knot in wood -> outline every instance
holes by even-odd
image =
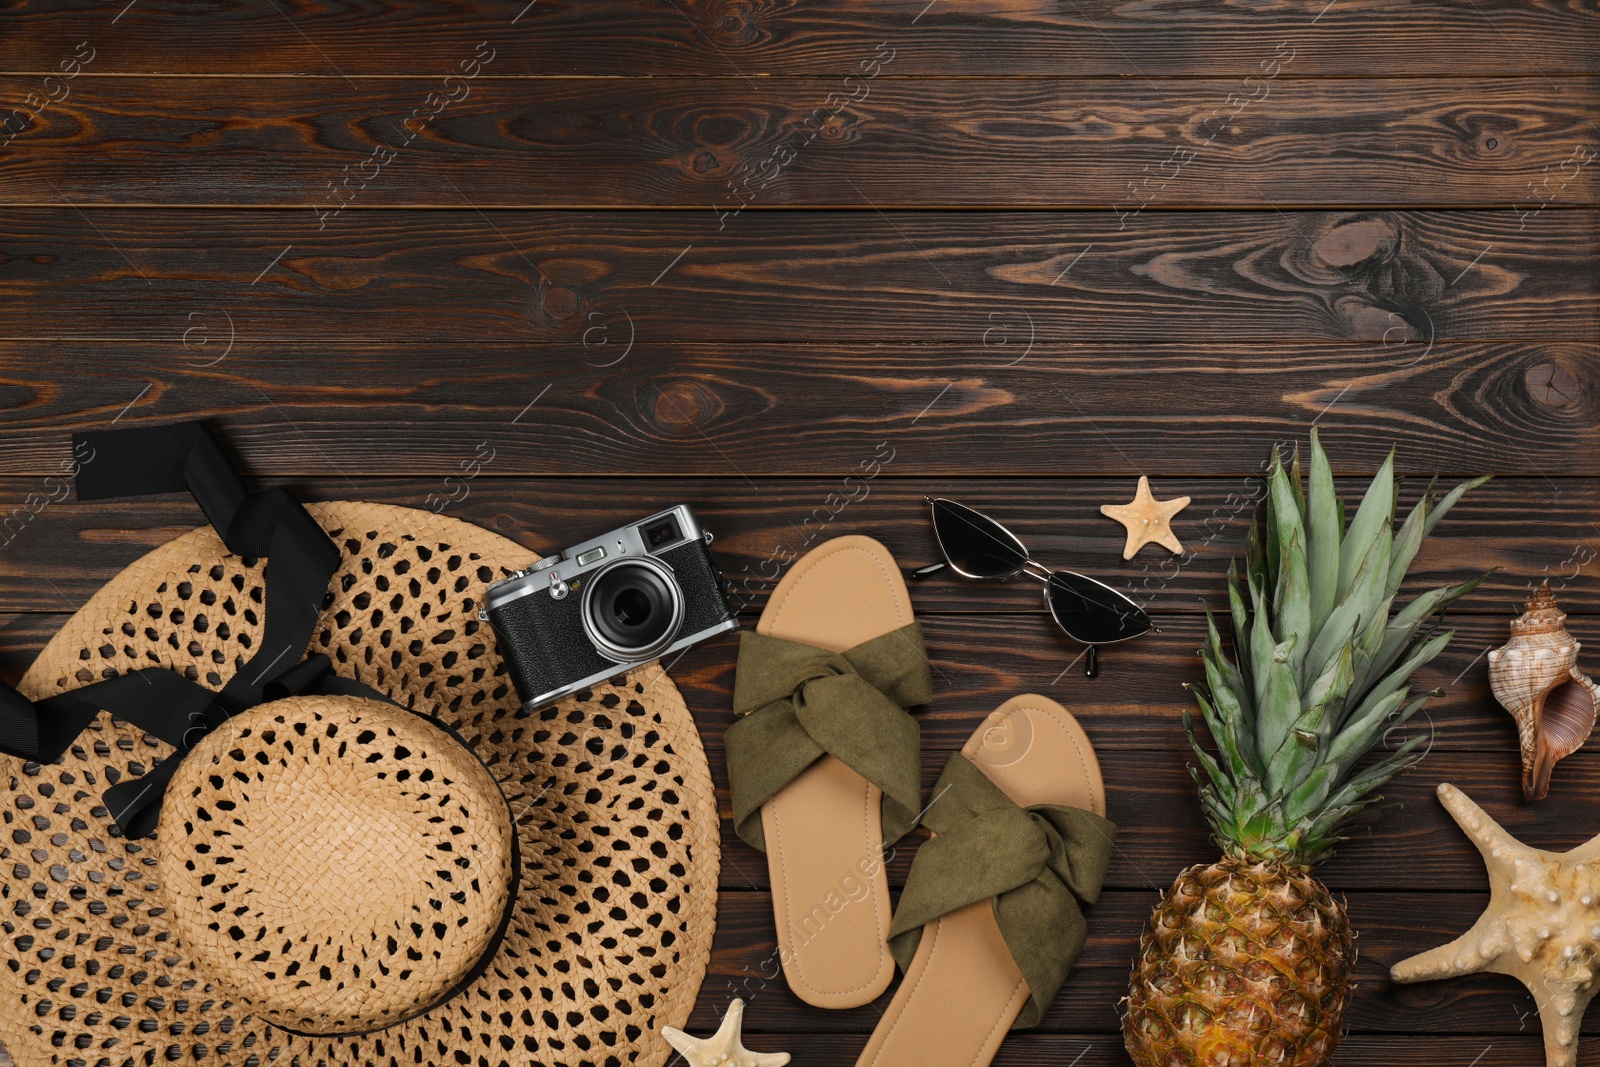
[[[1577,376],[1567,367],[1557,362],[1544,362],[1526,370],[1524,377],[1524,383],[1530,397],[1536,403],[1547,408],[1560,409],[1575,406],[1581,398],[1580,385]]]
[[[657,385],[648,399],[647,415],[658,426],[680,432],[694,432],[721,411],[723,405],[711,389],[700,382],[684,379],[679,379]]]
[[[762,34],[758,23],[756,6],[744,0],[734,0],[730,2],[714,4],[709,13],[713,37],[720,43],[747,45],[759,40]]]
[[[1385,261],[1393,257],[1400,244],[1400,231],[1391,219],[1380,216],[1365,216],[1334,226],[1315,239],[1313,246],[1314,254],[1325,264],[1336,268],[1353,266],[1372,260]]]
[[[546,317],[559,321],[572,317],[578,309],[579,299],[574,291],[565,287],[553,287],[542,292],[540,300],[540,310]]]

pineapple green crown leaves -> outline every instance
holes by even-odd
[[[1453,633],[1436,633],[1432,620],[1489,576],[1423,593],[1392,614],[1397,592],[1423,540],[1465,493],[1489,480],[1487,476],[1467,481],[1436,501],[1430,488],[1396,531],[1397,490],[1392,451],[1372,481],[1348,526],[1328,461],[1313,427],[1309,481],[1303,478],[1297,449],[1288,470],[1275,448],[1267,476],[1264,522],[1249,531],[1244,578],[1230,565],[1228,583],[1235,656],[1230,660],[1211,612],[1203,658],[1207,684],[1191,688],[1219,754],[1214,758],[1198,740],[1188,713],[1184,724],[1201,767],[1193,769],[1208,822],[1220,846],[1230,854],[1312,868],[1328,858],[1350,820],[1383,799],[1374,792],[1419,759],[1426,736],[1413,736],[1363,768],[1363,760],[1392,729],[1413,717],[1433,693],[1413,697],[1407,679],[1444,650]]]

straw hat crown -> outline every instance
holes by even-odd
[[[179,939],[204,969],[259,1014],[283,1028],[310,1034],[358,1033],[382,1028],[434,1006],[465,980],[496,940],[511,897],[514,845],[509,810],[488,771],[464,745],[429,720],[380,701],[338,696],[284,698],[252,709],[204,738],[183,762],[168,788],[157,833],[157,875]]]

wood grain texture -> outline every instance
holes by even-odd
[[[220,332],[225,312],[238,335],[251,340],[582,342],[586,329],[630,322],[637,341],[980,341],[996,325],[1030,332],[1037,343],[1151,343],[1291,345],[1296,342],[1357,339],[1390,343],[1462,340],[1588,341],[1600,332],[1595,211],[1213,212],[1076,213],[748,212],[719,226],[715,212],[347,211],[324,221],[311,211],[99,210],[88,227],[79,208],[12,209],[0,225],[0,314],[4,337],[16,339],[181,341],[185,330],[207,320]]]
[[[1570,850],[1600,832],[1593,813],[1593,798],[1600,789],[1600,752],[1581,752],[1563,761],[1550,797],[1538,806],[1523,805],[1516,754],[1510,749],[1498,761],[1473,752],[1433,751],[1422,766],[1391,783],[1382,794],[1397,807],[1355,824],[1351,838],[1317,875],[1338,890],[1401,889],[1423,891],[1486,885],[1481,857],[1434,798],[1434,787],[1443,780],[1458,786],[1500,819],[1515,836],[1538,848]],[[1106,779],[1108,814],[1120,827],[1106,886],[1148,892],[1151,902],[1183,867],[1215,860],[1219,853],[1202,818],[1189,769],[1193,753],[1119,748],[1097,743],[1097,753]],[[768,883],[765,858],[738,840],[731,830],[731,808],[720,784],[726,781],[718,740],[732,713],[702,721],[723,816],[722,885],[735,888],[765,888]],[[937,750],[930,742],[923,750],[923,782],[932,783],[956,745]],[[916,841],[908,838],[890,864],[891,885],[902,885]],[[962,740],[978,727],[993,704],[961,710]],[[1065,702],[1087,685],[1077,679]]]
[[[1181,717],[1195,708],[1183,685],[1204,682],[1195,651],[1203,639],[1203,621],[1190,617],[1159,616],[1163,632],[1103,653],[1100,677],[1086,680],[1076,660],[1081,650],[1062,638],[1042,614],[975,617],[919,613],[933,669],[935,702],[918,714],[926,747],[944,754],[962,747],[975,727],[974,712],[992,708],[1018,692],[1041,692],[1068,705],[1091,729],[1099,745],[1187,753]],[[1446,691],[1427,705],[1428,718],[1393,733],[1391,745],[1431,728],[1435,750],[1479,753],[1485,766],[1514,780],[1517,769],[1514,724],[1489,695],[1484,650],[1504,642],[1507,617],[1457,617],[1449,623],[1457,635],[1449,650],[1415,677],[1418,693],[1440,687]],[[672,674],[691,707],[702,713],[706,744],[719,753],[731,706],[735,639],[729,638],[690,652],[673,663]],[[0,673],[17,678],[63,619],[60,613],[0,615]],[[1600,622],[1586,617],[1572,621],[1581,634],[1600,631]],[[1557,795],[1571,791],[1557,772]]]
[[[748,625],[790,557],[840,533],[874,534],[910,565],[934,558],[922,497],[949,494],[1001,516],[1045,563],[1093,573],[1149,605],[1162,631],[1105,651],[1095,680],[1040,607],[1037,585],[932,579],[912,587],[933,665],[935,702],[920,712],[925,783],[1006,696],[1041,691],[1074,709],[1098,747],[1121,836],[1083,960],[1038,1032],[1009,1035],[996,1067],[1130,1067],[1115,1030],[1135,941],[1152,904],[1181,867],[1216,856],[1199,812],[1183,728],[1205,620],[1252,511],[1267,450],[1320,426],[1350,496],[1394,444],[1409,475],[1501,473],[1458,507],[1417,559],[1411,591],[1501,568],[1447,620],[1456,641],[1413,681],[1445,692],[1386,745],[1431,731],[1428,758],[1385,791],[1400,807],[1366,817],[1321,875],[1348,900],[1362,950],[1341,1065],[1522,1067],[1542,1060],[1531,998],[1506,978],[1391,986],[1387,966],[1466,929],[1486,899],[1481,860],[1432,793],[1453,781],[1531,845],[1567,849],[1599,830],[1600,744],[1561,763],[1546,802],[1523,805],[1511,721],[1488,694],[1485,661],[1532,582],[1551,577],[1587,656],[1600,646],[1600,193],[1595,0],[1224,0],[1208,4],[1107,0],[537,0],[210,0],[15,0],[0,18],[0,104],[13,110],[0,142],[0,676],[14,680],[70,612],[123,565],[201,520],[186,498],[78,504],[60,479],[71,430],[210,418],[257,486],[446,510],[546,551],[680,500],[699,511]],[[720,929],[691,1028],[708,1032],[732,995],[749,1000],[751,1044],[812,1064],[852,1062],[884,1006],[832,1013],[803,1007],[774,976],[766,860],[732,835],[724,787]],[[736,645],[724,637],[671,664],[723,787]],[[1120,560],[1121,531],[1097,506],[1127,499],[1140,472],[1165,496],[1193,496],[1177,530],[1192,552]],[[1600,1067],[1600,1017],[1593,1018],[1578,1063]],[[888,875],[900,887],[919,837],[897,847]]]
[[[1592,799],[1600,789],[1600,750],[1581,751],[1562,762],[1549,798],[1535,807],[1523,804],[1516,750],[1508,745],[1501,755],[1434,749],[1420,766],[1393,781],[1381,793],[1394,807],[1358,820],[1334,857],[1318,869],[1318,877],[1339,891],[1394,889],[1438,892],[1486,885],[1481,856],[1433,796],[1438,782],[1450,782],[1469,794],[1519,839],[1537,848],[1568,851],[1600,833]],[[1106,886],[1147,892],[1151,902],[1185,866],[1215,861],[1219,854],[1201,814],[1190,769],[1194,757],[1189,751],[1133,749],[1099,741],[1096,725],[1086,717],[1085,728],[1094,740],[1106,783],[1108,816],[1120,827]],[[708,716],[696,708],[718,790],[723,819],[723,886],[764,889],[768,883],[765,858],[733,835],[719,735],[731,720],[731,712]],[[923,783],[933,783],[951,753],[978,728],[994,703],[959,708],[945,732],[959,734],[944,748],[930,740],[923,747]],[[903,884],[917,838],[908,838],[896,851],[888,872],[892,886]],[[1074,708],[1076,695],[1092,691],[1093,683],[1069,675],[1064,687],[1037,686]]]
[[[839,478],[877,468],[892,476],[1085,475],[1098,477],[1228,475],[1236,481],[1186,517],[1204,523],[1249,474],[1259,474],[1274,442],[1305,442],[1311,424],[1320,426],[1343,473],[1373,472],[1392,446],[1402,473],[1453,476],[1522,471],[1540,480],[1592,474],[1600,447],[1600,344],[1585,342],[1481,344],[1386,343],[1126,346],[1030,343],[1050,312],[992,311],[960,329],[964,344],[681,345],[637,340],[648,324],[613,310],[577,312],[572,342],[547,346],[260,342],[248,338],[274,322],[253,309],[253,295],[156,307],[163,342],[0,342],[0,423],[7,433],[0,474],[48,475],[68,457],[69,431],[212,414],[251,471],[349,477],[403,474],[460,475],[474,456],[491,456],[485,475],[670,475],[692,471],[738,479],[728,491],[753,508],[789,491],[774,477],[807,474]],[[1540,505],[1561,504],[1555,485],[1535,486]],[[133,294],[119,306],[143,315],[145,303]],[[13,330],[40,322],[37,315],[11,321]]]
[[[1119,749],[1172,750],[1188,758],[1182,716],[1197,710],[1184,685],[1205,683],[1195,650],[1204,640],[1202,620],[1160,616],[1163,633],[1101,653],[1101,675],[1085,679],[1077,647],[1062,639],[1044,616],[957,617],[921,614],[933,671],[935,701],[918,715],[926,748],[944,754],[957,750],[970,738],[980,714],[1019,692],[1041,692],[1068,706],[1089,727],[1098,745]],[[1414,691],[1445,690],[1427,705],[1427,716],[1394,731],[1386,743],[1396,745],[1413,736],[1431,734],[1433,751],[1474,752],[1486,770],[1514,780],[1519,765],[1513,721],[1490,696],[1483,652],[1504,642],[1507,632],[1506,618],[1458,617],[1448,625],[1457,634],[1448,651],[1415,676]],[[707,745],[721,753],[720,734],[728,722],[734,676],[732,642],[688,654],[674,666],[674,675],[693,709],[718,714],[706,734]],[[1557,794],[1579,801],[1579,784],[1558,781]],[[1600,631],[1600,621],[1575,618],[1572,625],[1591,634]]]
[[[1517,1038],[1538,1027],[1531,996],[1511,978],[1484,976],[1411,986],[1396,986],[1388,981],[1387,967],[1410,954],[1446,941],[1467,929],[1488,899],[1486,890],[1452,894],[1381,892],[1349,894],[1350,918],[1359,935],[1354,992],[1347,1020],[1354,1030],[1387,1033],[1424,1030],[1481,1036],[1460,1062],[1443,1057],[1450,1044],[1436,1045],[1434,1064],[1467,1063],[1503,1037]],[[777,973],[770,895],[748,891],[723,893],[712,965],[690,1026],[711,1029],[728,1001],[736,995],[747,1001],[747,1032],[773,1033],[765,1048],[795,1050],[785,1043],[809,1033],[839,1033],[838,1045],[849,1046],[844,1034],[870,1031],[893,993],[872,1005],[846,1011],[817,1012],[794,997]],[[1156,898],[1151,892],[1112,891],[1088,911],[1090,937],[1080,960],[1040,1025],[1041,1033],[1017,1033],[1008,1037],[1001,1052],[1017,1047],[1066,1052],[1065,1059],[1020,1059],[1019,1063],[1069,1063],[1087,1043],[1106,1042],[1111,1045],[1102,1062],[1126,1065],[1116,1033],[1119,1026],[1118,1001],[1123,997],[1138,938]],[[1369,1060],[1358,1059],[1348,1046],[1337,1063],[1409,1063],[1380,1054]],[[1595,1047],[1581,1062],[1600,1062],[1600,1037],[1587,1039]],[[1584,1034],[1600,1035],[1600,1019],[1585,1022]],[[1519,1063],[1523,1067],[1540,1062],[1537,1056]]]
[[[1441,1064],[1477,1067],[1529,1067],[1542,1061],[1542,1042],[1536,1034],[1530,1036],[1526,1028],[1521,1033],[1473,1036],[1351,1033],[1345,1037],[1333,1061],[1336,1067],[1369,1067],[1375,1063],[1387,1067],[1437,1067]],[[1066,1067],[1130,1067],[1118,1036],[1106,1033],[1045,1033],[1020,1031],[1008,1035],[993,1062],[996,1067],[1037,1067],[1040,1063]],[[752,1007],[744,1032],[763,1035],[761,1043],[751,1041],[760,1051],[789,1050],[797,1063],[853,1063],[865,1043],[866,1035],[836,1035],[803,1030],[767,1035],[761,1028],[760,1008]],[[1579,1067],[1591,1067],[1600,1062],[1600,1051],[1591,1051],[1600,1041],[1580,1046]]]
[[[287,486],[304,499],[362,499],[439,511],[500,532],[545,554],[674,504],[688,502],[716,537],[713,548],[736,608],[757,612],[787,561],[834,536],[863,534],[881,539],[907,568],[938,559],[924,497],[945,494],[991,513],[1017,533],[1044,564],[1090,573],[1164,616],[1197,615],[1204,600],[1220,605],[1228,561],[1242,556],[1245,533],[1261,493],[1259,480],[1154,476],[1157,495],[1193,498],[1173,527],[1187,547],[1183,556],[1148,547],[1131,561],[1121,560],[1122,528],[1097,512],[1100,503],[1131,498],[1134,474],[1102,479],[947,479],[900,476],[897,460],[870,477],[851,464],[831,479],[765,478],[754,486],[733,476],[684,478],[507,478],[492,463],[475,479],[460,472],[429,479],[252,479],[253,486]],[[1510,617],[1540,581],[1549,580],[1569,613],[1600,613],[1600,527],[1600,479],[1499,478],[1467,495],[1425,543],[1410,572],[1404,596],[1500,569],[1451,613]],[[142,500],[78,502],[62,478],[48,475],[0,479],[0,574],[10,611],[55,611],[75,605],[149,549],[204,521],[191,500],[177,496]],[[912,586],[916,607],[922,613],[1041,613],[1040,588],[1031,581],[976,583],[938,574]],[[243,453],[245,469],[271,468],[289,461],[289,435],[254,441],[229,427],[224,438]],[[1413,477],[1402,486],[1401,509],[1412,508],[1430,479]],[[1340,480],[1352,509],[1371,472]],[[1061,650],[1050,644],[1046,664]],[[62,460],[68,448],[56,437]]]
[[[846,0],[753,3],[735,0],[431,0],[416,3],[280,0],[276,7],[229,0],[209,4],[202,17],[178,0],[142,0],[129,9],[92,0],[26,0],[7,9],[8,33],[0,38],[0,70],[54,70],[60,54],[85,37],[98,47],[97,69],[129,73],[446,74],[482,40],[497,48],[496,72],[524,76],[569,75],[643,76],[804,74],[842,76],[883,40],[902,50],[907,72],[941,76],[1148,76],[1209,74],[1244,76],[1282,40],[1297,50],[1296,69],[1321,74],[1397,72],[1448,76],[1463,73],[1591,73],[1600,68],[1592,42],[1593,8],[1576,0],[1475,0],[1470,4],[1408,0],[1296,0],[1263,8],[1249,3],[1154,5],[1115,0],[936,2],[901,0],[866,6]]]
[[[1216,854],[1196,801],[1179,717],[1184,709],[1183,682],[1200,680],[1192,658],[1199,631],[1192,625],[1131,644],[1107,656],[1101,679],[1087,680],[1067,668],[1072,660],[1041,617],[928,620],[936,701],[918,715],[924,729],[922,780],[928,784],[1000,700],[1019,691],[1038,691],[1076,710],[1094,741],[1106,781],[1110,816],[1121,829],[1107,884],[1119,888],[1158,892],[1183,866],[1211,860]],[[1441,706],[1431,729],[1451,742],[1435,746],[1422,766],[1397,779],[1384,793],[1399,806],[1361,821],[1351,839],[1321,871],[1329,884],[1341,890],[1468,888],[1482,884],[1482,860],[1432,795],[1437,782],[1449,781],[1466,791],[1524,841],[1537,847],[1568,850],[1595,833],[1592,798],[1600,789],[1600,750],[1581,751],[1558,767],[1549,799],[1534,807],[1521,803],[1519,762],[1507,716],[1481,696],[1481,675]],[[765,859],[732,834],[721,736],[732,720],[730,689],[734,641],[725,639],[696,647],[672,666],[705,742],[722,814],[722,884],[729,888],[763,889],[768,885]],[[60,623],[60,616],[32,614],[0,619],[1,664],[15,676]],[[1041,650],[1058,648],[1053,681],[1042,660],[1000,656],[1005,642]],[[914,846],[909,839],[889,865],[891,884],[902,884]],[[1429,727],[1421,721],[1389,738],[1391,745]],[[1441,670],[1418,680],[1444,682]]]
[[[472,59],[478,79],[276,79],[76,78],[62,103],[45,108],[4,150],[7,203],[322,206],[629,207],[662,206],[728,210],[741,206],[1114,207],[1122,211],[1203,205],[1520,205],[1526,210],[1595,204],[1600,136],[1588,121],[1600,96],[1597,79],[1493,78],[1414,80],[1286,77],[1294,62],[1275,59],[1249,79],[1164,81],[1157,94],[1145,80],[910,80],[899,77],[898,54],[874,52],[841,84],[804,79],[582,80],[489,78],[496,66]],[[25,98],[38,78],[0,78],[0,99]]]

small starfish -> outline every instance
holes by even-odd
[[[1151,493],[1148,478],[1140,475],[1135,497],[1130,503],[1123,505],[1101,505],[1101,513],[1123,524],[1129,533],[1122,558],[1129,560],[1147,543],[1157,543],[1175,553],[1182,553],[1183,546],[1170,528],[1170,520],[1191,502],[1188,496],[1158,502]]]
[[[674,1027],[662,1027],[661,1034],[674,1049],[681,1054],[691,1067],[783,1067],[791,1061],[789,1053],[758,1053],[743,1048],[741,1037],[744,1002],[740,999],[733,999],[718,1030],[712,1037],[702,1039],[693,1037]]]
[[[1390,970],[1393,981],[1407,983],[1481,972],[1493,972],[1517,978],[1532,992],[1540,1013],[1548,1067],[1574,1067],[1583,1013],[1600,983],[1600,835],[1565,854],[1536,850],[1516,840],[1462,792],[1447,783],[1437,786],[1441,802],[1482,853],[1491,886],[1490,903],[1470,931],[1448,944],[1402,961]]]

